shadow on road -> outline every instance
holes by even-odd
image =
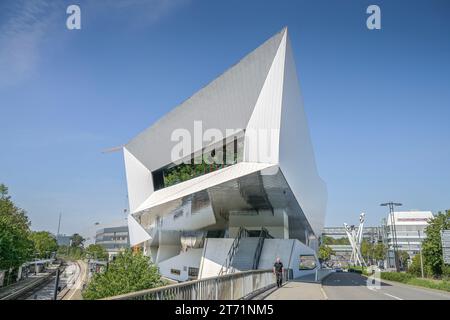
[[[342,273],[338,272],[340,273],[334,273],[324,279],[323,284],[323,285],[328,286],[367,286],[367,278],[355,273],[342,272]],[[391,285],[380,281],[380,285],[384,287],[390,287]]]

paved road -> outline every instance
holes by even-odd
[[[334,273],[326,278],[322,284],[324,292],[329,300],[450,300],[450,293],[443,292],[435,290],[406,285],[400,283],[383,281],[379,288],[367,286],[367,278],[354,273],[341,272],[343,273]]]

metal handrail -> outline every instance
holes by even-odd
[[[253,262],[253,268],[255,271],[258,267],[261,254],[265,238],[273,238],[269,233],[267,229],[263,227],[261,229],[259,238],[257,246],[255,252]]]
[[[265,270],[256,270],[240,272],[202,279],[189,281],[181,283],[169,285],[157,288],[143,290],[131,293],[106,298],[103,300],[205,300],[242,299],[259,290],[264,290],[274,286],[276,281],[272,270],[267,269]]]
[[[249,236],[248,235],[248,230],[242,227],[240,227],[238,233],[238,234],[235,238],[229,251],[226,259],[220,270],[218,275],[221,276],[221,275],[229,273],[230,269],[232,274],[235,271],[231,267],[234,257],[238,249],[241,238]]]

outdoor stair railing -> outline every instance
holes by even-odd
[[[227,255],[227,257],[219,272],[219,276],[223,275],[224,274],[232,273],[234,272],[234,268],[232,268],[232,265],[233,259],[238,249],[241,238],[246,237],[249,235],[248,230],[242,227],[240,227],[238,233],[238,234],[234,240],[230,249]]]
[[[260,258],[264,242],[265,239],[268,238],[273,238],[269,233],[267,229],[263,227],[262,226],[260,233],[259,239],[258,242],[254,255],[253,264],[253,268],[251,269],[255,270],[258,269],[259,263]]]

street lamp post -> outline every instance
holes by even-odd
[[[399,266],[398,251],[398,246],[396,228],[394,212],[394,207],[396,206],[400,206],[403,204],[399,203],[395,203],[391,201],[391,202],[379,204],[382,206],[387,206],[389,207],[391,223],[391,231],[393,247],[394,254],[394,258],[396,270],[398,273],[400,270]]]
[[[423,260],[422,251],[422,244],[420,230],[418,230],[419,242],[420,261],[421,265],[421,277],[424,278]]]

